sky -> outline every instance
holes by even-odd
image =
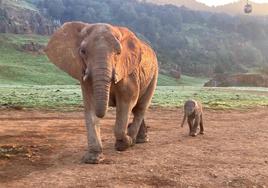
[[[215,6],[231,3],[239,0],[196,0],[198,1],[206,4],[210,6]],[[268,3],[268,0],[249,0],[257,3]],[[246,2],[246,0],[245,0],[245,4]]]

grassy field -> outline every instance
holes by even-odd
[[[155,93],[152,104],[155,106],[172,107],[179,107],[183,105],[184,101],[190,98],[201,100],[205,107],[216,109],[226,109],[245,108],[259,106],[268,106],[268,92],[262,91],[242,90],[234,88],[226,89],[228,88],[208,88],[185,86],[158,86]],[[28,108],[55,109],[66,109],[70,110],[82,106],[82,100],[80,88],[78,85],[62,85],[40,86],[20,86],[0,85],[0,106],[7,107],[21,108],[22,107]]]
[[[82,106],[81,92],[77,82],[50,63],[44,54],[32,53],[21,50],[21,46],[32,41],[44,45],[47,43],[49,37],[33,35],[24,35],[0,34],[0,52],[1,56],[0,61],[0,107],[15,107],[55,109],[64,108],[72,109]],[[183,75],[181,79],[177,80],[173,78],[163,75],[159,75],[158,86],[153,99],[153,105],[162,106],[169,106],[178,107],[182,105],[185,100],[192,98],[202,101],[206,107],[218,109],[221,108],[231,108],[261,106],[268,105],[268,90],[261,88],[203,88],[202,86],[207,79],[203,78],[195,78]]]
[[[203,86],[206,81],[208,81],[208,79],[206,78],[196,78],[184,75],[183,74],[179,80],[177,80],[174,78],[165,75],[161,75],[160,73],[158,81],[158,86]]]
[[[48,62],[48,60],[45,55],[36,53],[32,53],[21,50],[21,45],[29,43],[33,41],[40,44],[45,45],[49,37],[34,35],[24,35],[4,34],[0,34],[0,52],[1,56],[0,61],[0,84],[19,84],[42,85],[49,85],[53,84],[58,85],[69,84],[69,85],[77,83],[73,79],[66,74],[61,71],[52,64]]]

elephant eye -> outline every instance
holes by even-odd
[[[79,52],[80,52],[81,55],[85,56],[86,54],[86,50],[84,48],[80,48]]]

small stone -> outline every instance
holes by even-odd
[[[210,174],[213,178],[217,178],[218,176],[218,175],[214,173],[210,173]]]

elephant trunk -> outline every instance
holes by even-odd
[[[110,88],[111,82],[112,68],[108,66],[107,67],[107,62],[106,65],[106,66],[96,68],[93,73],[93,93],[95,101],[94,100],[95,112],[97,117],[102,118],[104,117],[107,111],[109,99]],[[105,63],[97,63],[100,65],[104,65]]]

